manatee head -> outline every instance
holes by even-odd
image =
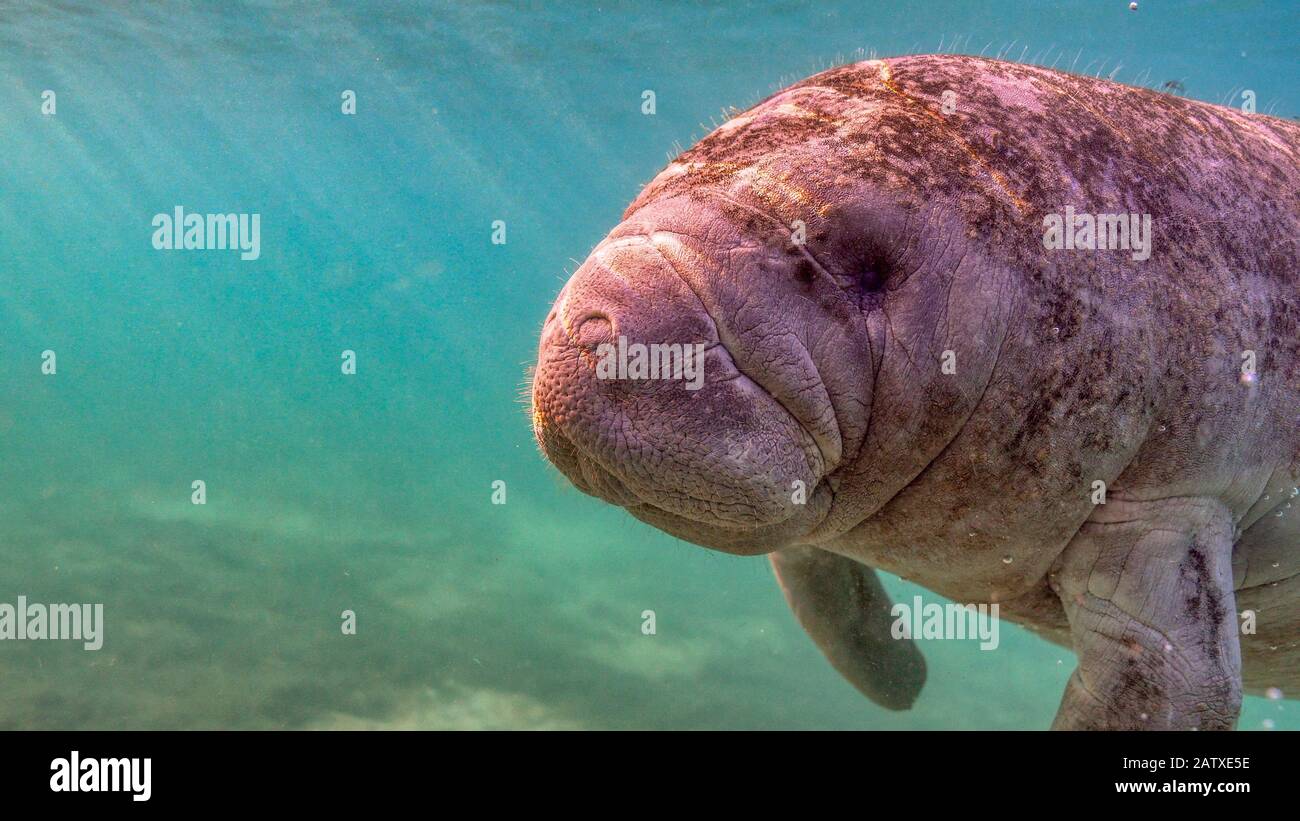
[[[915,118],[886,94],[865,101],[814,85],[789,89],[723,126],[665,169],[629,207],[622,222],[598,245],[565,285],[544,324],[532,389],[533,429],[544,453],[575,485],[682,539],[737,554],[765,553],[793,544],[821,542],[845,533],[892,497],[953,437],[992,366],[987,353],[971,353],[956,374],[941,372],[945,340],[960,335],[984,351],[996,348],[1003,313],[997,306],[997,277],[968,239],[973,212],[900,172],[901,164],[882,155],[883,145],[845,142],[855,134]]]

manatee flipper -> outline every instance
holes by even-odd
[[[1235,725],[1242,698],[1240,651],[1232,569],[1234,523],[1228,510],[1218,501],[1182,497],[1157,501],[1112,501],[1098,508],[1066,547],[1051,577],[1065,610],[1079,664],[1068,683],[1053,729],[1230,729]]]
[[[798,621],[837,671],[872,701],[891,710],[909,709],[921,691],[926,675],[925,661],[913,641],[891,637],[891,602],[872,568],[840,555],[814,548],[794,546],[770,554],[771,562],[787,600]]]

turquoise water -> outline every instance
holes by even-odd
[[[564,4],[66,3],[0,8],[0,602],[103,602],[104,648],[88,653],[76,642],[0,641],[0,728],[591,727],[1046,728],[1074,661],[1070,654],[1005,624],[997,653],[959,641],[928,643],[929,683],[913,711],[892,714],[864,700],[831,670],[788,613],[765,561],[724,556],[678,542],[575,490],[539,456],[518,394],[545,314],[566,277],[679,145],[690,145],[725,106],[745,107],[786,83],[864,51],[1001,53],[1158,86],[1175,81],[1191,98],[1239,103],[1242,88],[1255,91],[1259,111],[1300,115],[1294,49],[1300,18],[1296,3],[1123,2],[857,3]],[[260,259],[242,262],[235,251],[155,251],[151,219],[175,208],[261,214]],[[1300,728],[1298,703],[1248,699],[1240,726]],[[656,611],[657,635],[641,635],[641,612]],[[642,90],[656,91],[657,114],[641,114]],[[357,374],[341,373],[342,351],[356,351]],[[342,91],[356,92],[356,115],[341,113]],[[206,505],[191,504],[193,481],[206,482]],[[341,611],[356,613],[356,635],[342,633]],[[506,244],[492,244],[493,221],[506,222]],[[43,90],[56,92],[54,115],[41,113]],[[493,482],[506,482],[506,504],[492,504]],[[41,373],[45,350],[55,351],[57,373]],[[916,589],[889,578],[896,599]]]

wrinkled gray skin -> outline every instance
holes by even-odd
[[[889,638],[889,604],[871,568],[885,569],[961,603],[998,603],[1003,615],[1075,650],[1079,659],[1054,724],[1060,728],[1232,728],[1244,691],[1300,690],[1300,283],[1295,250],[1300,228],[1300,129],[1293,123],[1034,67],[961,56],[914,56],[842,66],[807,79],[732,119],[664,169],[566,284],[544,326],[533,390],[534,429],[545,455],[577,486],[684,540],[733,554],[769,554],[796,616],[839,671],[867,695],[891,708],[909,707],[925,680],[916,645]],[[597,379],[595,347],[620,335],[635,343],[705,343],[705,385],[689,392],[682,381]],[[1042,219],[1069,206],[1079,212],[1151,214],[1154,250],[1144,262],[1125,250],[1046,250]],[[1256,633],[1242,635],[1238,612],[1255,611]],[[1243,378],[1246,351],[1255,353],[1257,375]],[[954,352],[956,373],[941,370],[944,351]],[[1105,504],[1093,503],[1096,481],[1105,482]]]

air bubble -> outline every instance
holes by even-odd
[[[1283,691],[1277,687],[1270,687],[1265,690],[1265,695],[1268,699],[1276,701],[1277,700],[1281,700],[1284,696]]]

